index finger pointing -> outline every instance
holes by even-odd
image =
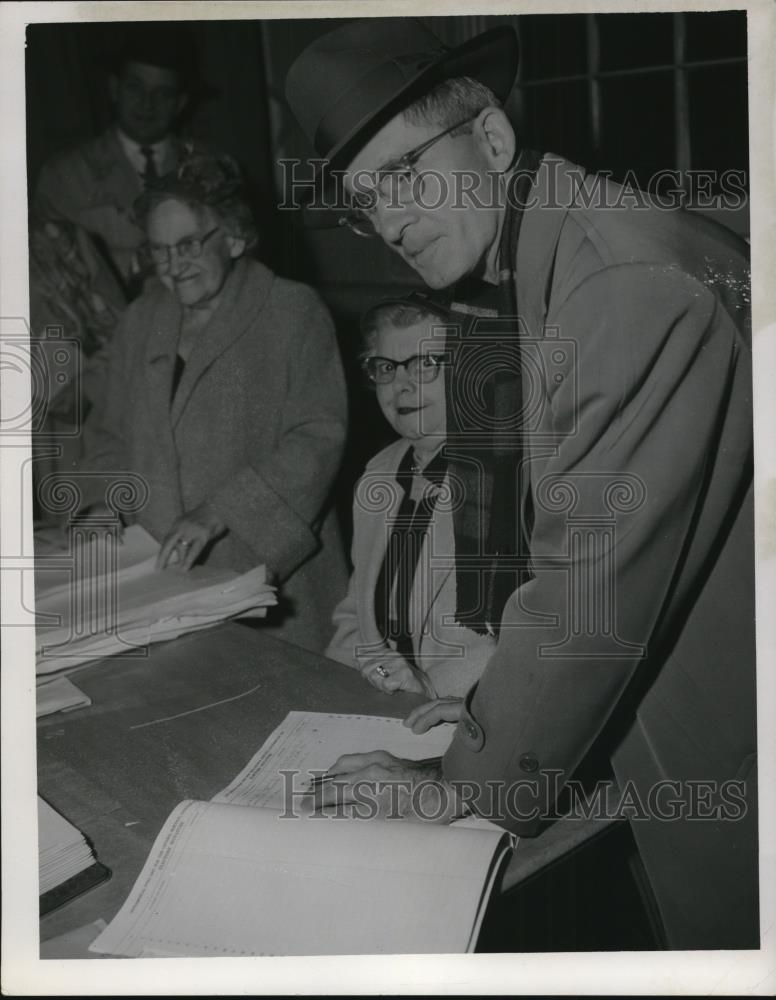
[[[387,765],[393,758],[391,754],[384,750],[376,750],[370,752],[342,755],[329,767],[329,774],[333,776],[351,774],[374,764]]]

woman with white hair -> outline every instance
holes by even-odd
[[[241,196],[238,170],[229,158],[194,153],[143,195],[135,208],[147,235],[147,254],[156,274],[124,314],[112,342],[106,399],[88,421],[84,469],[115,476],[125,470],[144,477],[149,495],[136,520],[161,542],[158,566],[186,571],[199,562],[243,571],[262,563],[281,588],[281,604],[270,612],[265,624],[278,627],[284,638],[320,652],[329,637],[332,600],[345,589],[345,561],[329,495],[340,461],[346,430],[346,392],[333,326],[325,306],[309,287],[281,279],[247,255],[257,240],[252,216]],[[87,513],[98,514],[106,483],[90,476],[93,504]]]

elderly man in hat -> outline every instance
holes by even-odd
[[[753,576],[751,361],[749,341],[749,278],[745,244],[703,218],[627,200],[619,187],[555,156],[525,149],[502,107],[514,81],[518,52],[512,29],[499,27],[450,50],[418,21],[376,19],[350,22],[317,39],[298,58],[287,76],[287,99],[327,168],[308,216],[329,203],[327,183],[338,172],[349,201],[344,219],[357,233],[377,235],[433,289],[446,290],[478,320],[450,343],[456,356],[448,381],[448,459],[462,496],[456,507],[457,619],[499,635],[497,650],[463,703],[439,703],[417,709],[408,722],[419,730],[442,718],[459,719],[454,740],[441,762],[411,763],[378,751],[343,757],[330,768],[339,780],[323,784],[322,803],[348,796],[359,781],[372,782],[381,801],[415,817],[449,819],[468,808],[524,836],[536,836],[591,747],[611,760],[615,814],[630,821],[669,948],[758,947],[755,670]]]
[[[173,131],[197,81],[192,38],[178,26],[169,23],[122,25],[122,42],[109,75],[110,94],[116,118],[107,130],[95,138],[53,157],[41,170],[32,201],[33,214],[44,220],[66,220],[77,224],[91,234],[114,267],[118,278],[130,294],[138,290],[138,249],[144,238],[132,215],[132,205],[145,186],[177,166],[182,144]]]

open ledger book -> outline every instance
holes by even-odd
[[[290,790],[300,792],[310,780],[310,770],[324,770],[342,753],[382,748],[404,758],[421,759],[445,753],[455,727],[446,724],[417,737],[397,719],[291,712],[232,783],[208,803],[186,800],[168,818],[132,891],[116,917],[91,946],[91,951],[129,957],[446,953],[473,951],[491,889],[513,842],[509,835],[486,821],[467,820],[449,826],[395,819],[362,819],[292,814]]]

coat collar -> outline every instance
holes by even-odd
[[[111,127],[95,139],[90,146],[86,157],[94,185],[93,198],[99,202],[111,202],[117,205],[127,205],[128,193],[135,192],[138,196],[142,190],[142,181],[124,152],[115,129]]]
[[[540,162],[524,213],[517,248],[516,271],[519,311],[530,337],[541,338],[546,314],[555,255],[562,228],[585,174],[584,169],[552,153],[546,153]],[[464,278],[455,287],[452,308],[459,312],[483,316],[498,316],[499,294],[497,286],[476,278]]]
[[[159,141],[145,145],[138,142],[127,135],[117,126],[114,131],[124,156],[132,166],[136,174],[142,178],[146,168],[146,162],[143,150],[147,148],[152,151],[157,174],[162,175],[174,168],[178,158],[173,137],[169,134]]]
[[[220,302],[208,325],[198,338],[184,370],[171,410],[171,421],[173,426],[177,423],[198,380],[214,361],[227,350],[255,324],[260,313],[265,307],[274,279],[273,273],[257,262],[241,259],[236,262],[222,292]],[[180,324],[180,306],[178,312]]]
[[[381,457],[379,462],[371,461],[357,486],[355,502],[368,517],[365,536],[368,541],[367,556],[362,565],[362,576],[358,585],[361,593],[368,599],[359,603],[363,616],[361,623],[362,635],[370,637],[370,641],[380,641],[374,620],[373,601],[378,578],[385,554],[390,527],[398,512],[404,492],[395,479],[401,460],[412,450],[404,440],[396,441]]]
[[[92,140],[86,148],[85,158],[94,184],[93,198],[97,203],[107,201],[126,208],[128,192],[142,193],[143,185],[140,176],[128,157],[122,145],[115,127],[112,126]],[[177,163],[181,156],[183,145],[178,137],[171,135],[169,151],[172,163]]]
[[[176,425],[197,382],[213,362],[250,329],[265,306],[274,281],[274,275],[269,269],[255,261],[241,259],[236,262],[223,290],[219,305],[206,327],[199,336],[186,365],[169,414],[171,425]],[[150,378],[160,379],[159,398],[168,401],[182,317],[181,307],[174,295],[160,283],[155,283],[148,293],[148,316],[152,331],[147,343],[145,358]]]
[[[542,337],[547,310],[554,262],[561,231],[581,180],[585,175],[584,169],[552,153],[546,153],[540,163],[530,200],[525,210],[517,249],[516,276],[520,314],[525,323],[529,336],[536,338]]]
[[[404,491],[397,481],[396,475],[405,457],[411,454],[411,446],[400,439],[370,463],[357,488],[355,503],[368,518],[363,533],[367,545],[356,553],[357,586],[360,594],[367,595],[367,599],[358,602],[360,632],[367,643],[381,643],[374,618],[373,599],[378,577],[384,558],[390,526],[398,511]],[[451,557],[449,566],[434,571],[433,575],[423,572],[417,573],[411,603],[423,611],[423,627],[421,631],[421,646],[434,604],[454,569],[454,563]],[[432,527],[427,536],[425,558],[435,554],[441,559],[453,554],[452,518],[449,519],[449,532],[442,532],[439,520],[432,519]],[[416,591],[418,584],[423,588],[421,592]]]

